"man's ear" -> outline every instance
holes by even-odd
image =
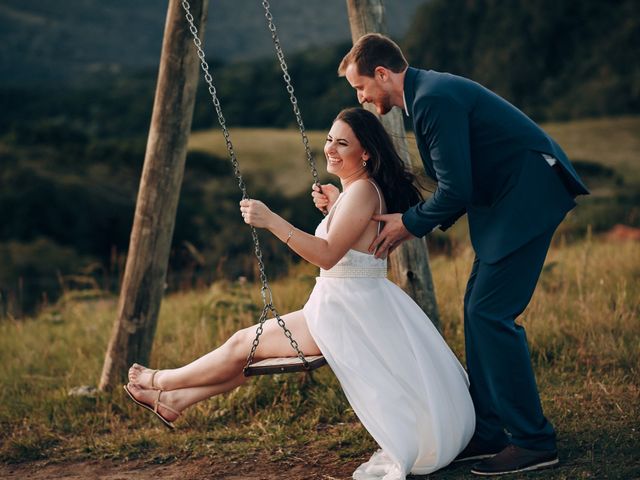
[[[382,66],[377,66],[374,70],[374,78],[377,80],[385,81],[389,79],[389,70],[386,68]]]

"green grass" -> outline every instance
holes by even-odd
[[[247,386],[194,407],[179,421],[180,430],[167,434],[119,391],[90,398],[68,397],[68,389],[80,385],[96,385],[116,307],[116,298],[70,294],[36,318],[19,322],[3,321],[0,325],[0,460],[13,463],[44,459],[55,462],[106,459],[126,460],[137,459],[158,463],[202,457],[225,464],[268,455],[277,464],[299,463],[301,451],[335,456],[336,468],[353,467],[376,447],[355,417],[329,368],[315,372],[312,381],[301,375],[284,375],[253,379]],[[542,476],[530,474],[518,478],[639,478],[638,457],[640,453],[640,245],[633,243],[610,244],[596,237],[566,245],[559,235],[549,254],[537,292],[521,320],[526,327],[545,411],[558,430],[562,467]],[[260,298],[256,284],[218,283],[203,291],[173,294],[164,300],[150,365],[162,368],[185,363],[223,341],[236,328],[254,323]],[[452,258],[441,256],[431,260],[445,337],[458,356],[463,360],[462,296],[473,253],[467,247]],[[289,277],[273,283],[276,304],[281,312],[301,307],[314,283],[315,268],[308,265],[295,266]],[[431,476],[438,479],[470,478],[464,465]]]
[[[629,185],[640,186],[639,154],[640,150],[640,116],[626,116],[579,120],[569,122],[542,124],[543,128],[560,144],[572,160],[595,162],[616,170]],[[242,171],[255,173],[264,183],[295,195],[309,188],[312,178],[309,170],[300,135],[298,130],[242,128],[231,128],[230,133]],[[223,158],[228,158],[224,137],[218,128],[193,133],[189,142],[189,149],[211,153]],[[324,143],[330,124],[325,131],[308,131],[309,140],[319,171],[325,179],[331,179],[326,174],[326,164],[323,152]],[[407,140],[410,156],[415,166],[420,166],[421,162],[412,132],[408,132]]]
[[[584,237],[589,227],[596,232],[606,231],[618,223],[640,227],[640,134],[640,116],[623,116],[545,124],[541,125],[563,148],[571,160],[579,167],[595,167],[596,171],[582,176],[591,191],[592,195],[578,197],[579,208],[571,212],[559,230],[570,239]],[[295,130],[235,128],[230,132],[242,173],[251,175],[247,185],[250,194],[258,186],[292,196],[309,190],[312,180],[299,132]],[[433,251],[463,248],[469,244],[466,217],[443,235],[438,231],[430,237],[430,244]],[[222,158],[228,158],[224,138],[218,129],[194,132],[189,143],[189,148],[214,154]],[[326,131],[309,131],[308,136],[322,181],[337,184],[337,179],[327,174],[323,150]],[[417,171],[421,172],[421,162],[413,134],[409,131],[407,141],[410,158]]]
[[[312,379],[297,374],[254,379],[247,386],[194,407],[180,419],[180,430],[167,434],[118,390],[86,398],[70,397],[67,391],[76,386],[97,384],[118,299],[101,292],[68,292],[60,301],[30,320],[0,320],[0,461],[5,463],[78,461],[108,459],[164,463],[207,456],[217,465],[246,464],[267,457],[276,466],[304,464],[303,458],[329,458],[327,474],[350,471],[376,447],[356,419],[329,368],[315,372]],[[640,479],[640,245],[636,243],[608,243],[597,232],[617,222],[638,224],[638,205],[628,201],[640,187],[640,172],[637,168],[640,116],[544,125],[574,160],[598,163],[614,170],[612,175],[594,179],[596,195],[580,199],[580,206],[569,214],[555,238],[533,301],[520,320],[525,325],[545,411],[558,430],[562,467],[549,473],[524,475],[515,478],[585,479],[589,478]],[[220,282],[204,290],[171,294],[163,302],[150,366],[162,368],[183,364],[215,347],[238,328],[254,323],[259,313],[260,297],[257,285]],[[308,190],[311,179],[298,132],[284,130],[231,129],[242,171],[261,186],[294,194]],[[462,296],[472,257],[464,222],[442,237],[452,243],[452,256],[431,256],[444,337],[463,361]],[[292,264],[290,275],[272,284],[278,310],[284,312],[301,307],[314,283],[315,267]],[[227,156],[220,132],[208,131],[193,134],[189,148]],[[322,148],[326,132],[309,132],[320,173],[325,172]],[[467,465],[448,469],[431,477],[439,479],[470,478]],[[408,140],[414,163],[420,163],[412,139]]]
[[[570,159],[585,160],[599,163],[615,169],[622,175],[626,183],[634,185],[640,185],[640,171],[638,167],[640,163],[640,116],[625,116],[614,118],[586,119],[567,122],[546,124],[542,127],[563,147]]]
[[[252,128],[231,128],[229,134],[243,175],[249,172],[260,184],[283,194],[292,196],[310,190],[313,179],[300,133],[296,130]],[[219,129],[193,132],[189,141],[189,149],[213,154],[221,158],[228,158],[225,140]],[[323,152],[327,132],[315,131],[307,131],[309,142],[320,175],[323,180],[329,180],[326,170],[326,163]],[[247,185],[250,192],[253,185]]]

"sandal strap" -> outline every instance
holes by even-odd
[[[155,390],[160,390],[159,388],[155,386],[155,382],[154,382],[156,374],[157,374],[159,370],[155,369],[157,370],[153,370],[151,376],[151,388]]]
[[[165,391],[161,390],[158,390],[156,399],[154,402],[154,412],[158,414],[159,414],[158,410],[159,406],[179,416],[182,413],[170,407],[164,403],[160,401],[160,395]]]

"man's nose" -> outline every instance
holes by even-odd
[[[359,103],[362,104],[364,103],[364,97],[362,93],[363,92],[357,92],[357,98]]]

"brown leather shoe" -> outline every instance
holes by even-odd
[[[509,445],[498,454],[475,465],[471,468],[471,473],[485,476],[500,475],[548,468],[558,464],[559,462],[557,450],[547,451],[531,450],[513,445]]]
[[[462,452],[453,460],[453,463],[475,460],[480,460],[492,457],[503,450],[504,446],[497,447],[486,444],[476,440],[472,439]]]

